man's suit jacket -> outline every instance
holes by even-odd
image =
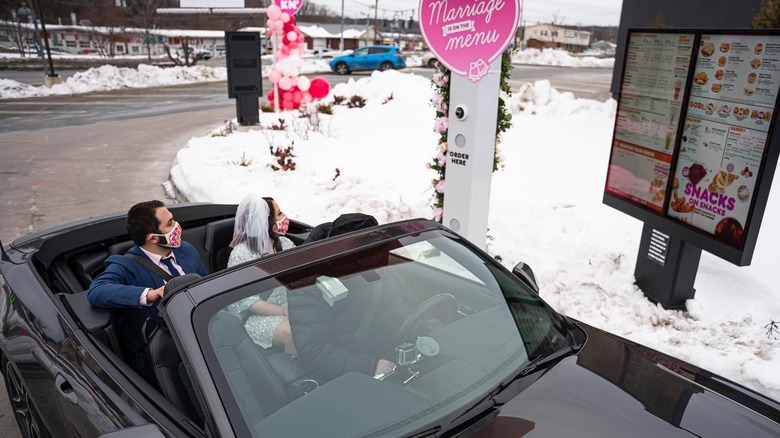
[[[158,314],[157,301],[150,306],[141,306],[139,302],[143,291],[147,288],[155,289],[165,285],[164,280],[135,260],[121,255],[109,256],[105,263],[106,269],[94,279],[90,286],[88,298],[92,305],[105,308],[122,309],[116,316],[115,326],[119,340],[130,360],[143,349],[143,337],[140,331],[147,317],[161,325],[165,324]],[[189,243],[183,241],[181,246],[172,250],[177,262],[186,273],[196,273],[203,276],[207,275],[197,250]],[[136,245],[126,252],[146,257],[145,253]]]

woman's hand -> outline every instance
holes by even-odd
[[[258,300],[249,308],[255,313],[264,316],[287,316],[287,309],[283,307],[273,304],[267,302],[263,300]]]

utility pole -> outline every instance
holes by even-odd
[[[341,3],[341,19],[340,36],[339,47],[339,51],[344,51],[344,35],[343,37],[344,29],[344,0],[342,0]]]
[[[43,39],[45,47],[48,60],[48,64],[49,70],[46,77],[47,79],[47,86],[52,86],[49,84],[60,83],[61,80],[57,81],[57,80],[53,78],[60,78],[56,74],[54,70],[53,62],[51,56],[50,47],[48,41],[48,37],[45,25],[45,20],[43,10],[41,6],[40,0],[36,0],[36,4],[38,9],[38,14],[41,18],[41,25],[43,33]]]
[[[375,4],[374,8],[375,10],[374,25],[374,44],[378,44],[378,0],[375,0]]]

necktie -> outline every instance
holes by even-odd
[[[175,268],[172,262],[171,257],[166,257],[168,258],[162,258],[161,260],[163,264],[165,264],[168,269],[170,273],[172,278],[174,278],[180,276],[180,275],[179,271]]]

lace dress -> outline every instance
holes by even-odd
[[[251,314],[245,322],[245,328],[253,341],[264,348],[270,348],[272,344],[274,332],[279,325],[287,317],[279,315],[266,316],[255,314]],[[251,311],[250,308],[255,302],[261,299],[259,295],[252,295],[228,306],[226,310],[240,317]],[[268,298],[267,302],[284,308],[288,307],[286,289],[283,287],[277,287]]]
[[[274,331],[286,317],[278,315],[268,316],[253,314],[245,321],[245,327],[248,333],[255,343],[265,348],[270,348],[272,344]],[[228,266],[234,265],[260,258],[260,254],[252,251],[243,241],[234,247],[230,255]],[[244,316],[246,312],[251,312],[250,307],[257,301],[261,299],[259,295],[253,295],[227,306],[226,310],[240,317]],[[277,287],[268,298],[267,302],[284,308],[288,307],[286,288],[282,287]],[[294,243],[286,237],[280,236],[283,250],[295,247]]]

